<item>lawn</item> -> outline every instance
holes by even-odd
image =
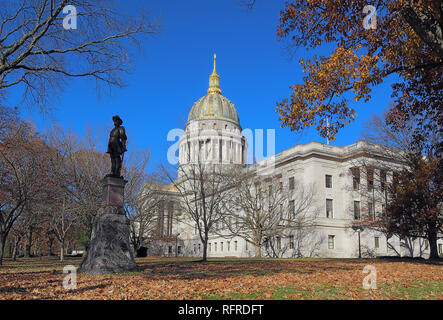
[[[0,299],[436,299],[443,300],[443,262],[431,263],[424,261],[400,260],[315,259],[210,259],[206,264],[187,258],[140,258],[136,260],[140,268],[139,272],[98,276],[78,274],[76,290],[67,290],[62,286],[65,275],[62,271],[64,266],[71,265],[78,266],[82,258],[69,258],[62,263],[55,258],[20,258],[16,262],[6,259],[0,269]],[[367,265],[374,265],[377,273],[377,289],[365,290],[361,282],[367,274],[363,274],[363,268]]]

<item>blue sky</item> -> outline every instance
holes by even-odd
[[[289,85],[301,82],[302,76],[298,58],[328,53],[323,49],[312,51],[298,50],[291,61],[282,43],[277,42],[276,29],[280,10],[284,8],[284,0],[258,0],[253,12],[248,12],[239,0],[137,1],[124,1],[125,9],[135,13],[142,4],[163,27],[159,34],[144,41],[142,53],[136,55],[133,72],[125,77],[127,87],[113,90],[112,94],[98,97],[92,82],[84,79],[72,81],[56,102],[53,117],[60,125],[68,127],[82,135],[88,127],[111,127],[113,114],[119,114],[123,120],[132,144],[138,147],[152,150],[151,168],[167,161],[167,151],[171,144],[166,138],[170,129],[183,127],[193,103],[206,93],[209,76],[212,70],[212,54],[217,53],[217,71],[220,76],[222,94],[234,103],[238,111],[242,127],[252,129],[276,129],[276,152],[280,152],[297,144],[313,141],[326,142],[313,130],[300,134],[281,127],[275,109],[276,102],[290,95]],[[385,82],[376,88],[369,103],[354,104],[358,114],[357,120],[342,130],[332,144],[337,145],[351,144],[358,139],[363,128],[362,123],[374,113],[381,113],[387,107],[391,92],[390,83]],[[28,114],[24,112],[24,116],[32,119],[41,130],[47,120],[36,112]],[[8,105],[16,104],[11,94]]]

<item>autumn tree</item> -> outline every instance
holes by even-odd
[[[166,197],[158,189],[157,178],[154,176],[149,176],[144,182],[138,194],[133,198],[127,201],[125,205],[126,214],[130,222],[130,241],[136,254],[142,246],[146,244],[153,237],[157,227],[158,227],[158,211],[162,203]]]
[[[30,257],[33,255],[32,250],[33,244],[38,244],[39,237],[42,230],[41,228],[42,224],[47,218],[47,213],[45,209],[48,198],[43,195],[41,196],[43,197],[34,199],[26,204],[24,210],[20,219],[22,220],[20,226],[22,228],[24,228],[24,238],[26,239],[25,248],[25,257]],[[53,195],[51,192],[51,196]]]
[[[11,257],[15,262],[17,257],[19,248],[20,245],[26,236],[26,235],[28,228],[28,223],[29,221],[26,216],[21,216],[18,217],[18,218],[11,228],[9,235],[9,237],[12,241],[12,255]]]
[[[78,78],[89,78],[95,80],[99,89],[102,85],[120,87],[124,84],[122,75],[130,69],[131,64],[132,48],[138,48],[142,37],[157,32],[157,26],[149,21],[144,11],[136,18],[127,16],[117,6],[116,1],[92,0],[3,0],[0,9],[0,96],[5,96],[9,88],[16,87],[21,88],[26,102],[30,106],[37,106],[46,111],[50,97],[55,96],[66,86],[69,79]]]
[[[207,257],[208,241],[211,234],[215,234],[216,229],[216,225],[222,222],[225,213],[222,206],[233,195],[228,191],[231,185],[232,175],[228,168],[219,165],[207,163],[197,157],[197,160],[184,166],[179,166],[178,171],[178,179],[173,179],[170,174],[168,177],[180,196],[179,204],[182,212],[182,216],[176,217],[176,220],[195,228],[203,246],[203,252],[202,261],[207,261]]]
[[[163,179],[159,172],[147,173],[147,167],[149,160],[150,152],[146,150],[131,149],[125,160],[125,166],[123,169],[123,175],[128,182],[125,186],[124,210],[130,222],[130,239],[135,255],[143,244],[145,244],[152,232],[156,228],[158,204],[165,198],[157,192],[156,185],[162,183]]]
[[[53,229],[60,243],[64,244],[64,238],[75,233],[77,237],[81,239],[83,245],[88,246],[88,240],[91,233],[93,220],[101,204],[102,190],[102,179],[109,173],[110,167],[109,156],[103,152],[99,142],[105,140],[105,130],[99,129],[93,131],[88,129],[82,138],[70,131],[54,125],[45,132],[45,138],[49,146],[55,151],[50,160],[51,171],[58,178],[60,195],[55,204],[60,210],[50,211],[54,213],[53,220]],[[158,174],[147,174],[147,168],[150,152],[146,150],[138,150],[131,147],[129,152],[125,158],[122,170],[123,177],[128,181],[125,187],[125,195],[124,210],[131,223],[131,237],[136,252],[141,243],[152,223],[152,209],[158,200],[143,186],[155,183],[159,178]],[[67,209],[61,212],[62,204]]]
[[[15,119],[2,134],[0,146],[0,265],[1,265],[7,238],[13,226],[25,210],[30,204],[45,200],[50,197],[50,189],[51,181],[48,176],[45,165],[45,153],[47,149],[43,141],[39,139],[30,125],[19,120]]]
[[[388,221],[388,230],[403,237],[424,238],[429,242],[430,252],[430,259],[438,259],[439,257],[437,246],[437,240],[443,237],[443,205],[442,200],[443,188],[441,168],[436,158],[431,156],[424,157],[419,154],[411,154],[407,169],[399,171],[393,184],[390,188],[390,199],[387,207]]]
[[[75,205],[75,203],[64,198],[62,199],[55,199],[58,201],[53,201],[49,209],[49,220],[52,231],[59,243],[60,249],[60,261],[64,261],[65,252],[66,246],[66,241],[71,232],[72,232],[73,228],[78,221],[80,215],[78,211],[79,207]]]
[[[401,128],[395,130],[386,125],[387,118],[374,115],[365,125],[363,136],[369,141],[377,144],[364,152],[368,155],[374,155],[369,159],[355,160],[354,167],[359,167],[364,179],[371,183],[371,188],[361,188],[360,192],[365,193],[371,207],[368,213],[358,223],[382,232],[388,237],[396,236],[403,240],[402,245],[408,247],[412,256],[413,250],[410,241],[417,239],[425,239],[429,242],[431,259],[438,258],[437,241],[442,235],[443,215],[441,197],[443,184],[441,169],[441,160],[436,149],[432,147],[438,139],[439,132],[435,129],[433,135],[429,137],[428,143],[414,143],[415,139],[414,134],[416,126],[420,126],[419,120],[412,118],[405,122]],[[385,117],[389,114],[389,110],[385,113]]]
[[[300,184],[288,186],[283,184],[280,176],[263,178],[250,171],[245,172],[237,171],[233,174],[233,187],[228,191],[232,194],[224,203],[223,210],[227,211],[223,218],[223,231],[226,237],[226,231],[229,236],[238,236],[255,247],[255,257],[261,257],[263,245],[289,236],[300,235],[296,239],[299,245],[292,247],[297,251],[296,255],[301,257],[304,250],[301,240],[306,235],[303,231],[310,230],[314,226],[318,213],[315,203],[315,192],[313,186],[304,186]],[[270,256],[279,256],[276,246]]]
[[[76,216],[75,219],[83,231],[76,229],[79,234],[83,233],[89,238],[92,227],[92,221],[100,205],[102,192],[101,180],[109,172],[110,164],[109,157],[101,151],[98,145],[100,138],[104,139],[102,131],[94,132],[88,129],[82,138],[70,131],[55,125],[46,130],[44,137],[47,144],[54,151],[48,163],[54,175],[57,179],[59,190],[59,196],[57,201],[60,209],[64,198],[69,207],[75,207]],[[74,211],[67,211],[66,214],[72,215]],[[59,216],[60,219],[64,216]]]
[[[443,117],[441,115],[443,79],[442,75],[443,65],[443,2],[436,0],[413,1],[409,0],[388,0],[375,2],[373,8],[367,8],[368,1],[295,0],[288,2],[280,14],[277,36],[280,41],[287,41],[289,47],[313,49],[332,45],[333,49],[328,55],[300,59],[304,74],[302,83],[292,85],[290,98],[279,102],[276,108],[283,126],[288,126],[292,131],[314,126],[322,137],[327,137],[333,140],[339,130],[356,118],[357,112],[352,105],[352,101],[370,102],[372,89],[390,76],[394,76],[393,92],[394,106],[389,112],[386,123],[394,129],[401,128],[404,122],[411,118],[415,118],[417,122],[414,133],[414,139],[419,142],[427,141],[429,135],[429,131],[436,127],[442,132]],[[441,150],[442,144],[440,139],[436,146]]]

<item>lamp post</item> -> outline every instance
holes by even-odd
[[[359,259],[361,259],[361,243],[360,236],[361,230],[362,232],[364,228],[360,226],[355,225],[353,226],[352,227],[353,230],[358,232],[358,239],[359,255]]]
[[[176,236],[176,244],[175,253],[175,257],[178,257],[178,237],[180,234],[181,233],[177,233]]]

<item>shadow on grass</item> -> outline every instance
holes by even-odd
[[[17,287],[9,286],[5,286],[7,287],[0,287],[0,294],[13,293],[25,293],[27,292],[27,288]]]
[[[200,279],[221,279],[234,276],[243,276],[247,275],[258,276],[263,276],[284,273],[295,273],[303,275],[319,272],[343,270],[350,270],[355,268],[355,266],[332,265],[328,265],[324,262],[284,260],[247,259],[228,259],[226,260],[211,260],[204,262],[200,260],[186,261],[138,262],[139,271],[148,276],[161,278],[172,277],[189,280]]]
[[[31,294],[35,296],[42,296],[39,298],[46,299],[51,299],[55,297],[49,297],[45,294],[43,292],[49,288],[55,288],[53,287],[48,287],[48,284],[58,284],[62,286],[62,280],[47,280],[44,284],[38,285],[33,285],[25,286],[27,285],[19,286],[10,286],[0,287],[0,295],[3,294],[13,293],[20,294]],[[98,289],[103,289],[109,286],[109,284],[102,283],[102,284],[88,286],[86,287],[76,289],[72,292],[76,294]],[[41,292],[33,292],[33,290],[41,290]]]

